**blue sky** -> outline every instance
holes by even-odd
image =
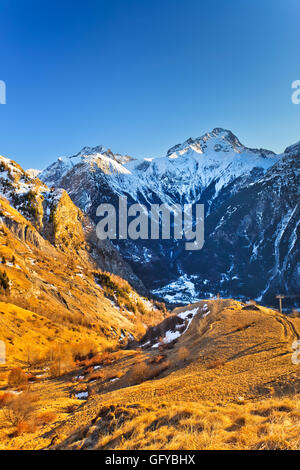
[[[191,136],[196,137],[215,127],[230,128],[245,145],[268,148],[280,152],[288,145],[300,140],[300,107],[291,103],[291,83],[300,78],[299,26],[300,16],[300,0],[84,0],[0,0],[0,79],[7,83],[7,105],[0,105],[0,154],[13,158],[26,168],[33,167],[42,168],[58,156],[76,153],[85,145],[106,145],[114,151],[144,157],[164,155],[168,148]]]

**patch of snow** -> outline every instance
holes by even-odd
[[[38,177],[38,176],[41,172],[41,170],[35,169],[30,168],[25,171],[31,178],[35,178]]]
[[[171,342],[181,336],[181,333],[178,331],[173,332],[173,331],[170,330],[166,332],[165,335],[163,342],[166,344]]]
[[[183,331],[178,331],[178,329],[182,329],[182,325],[177,325],[175,331],[170,330],[166,331],[163,341],[164,344],[167,344],[173,341],[183,335],[187,330],[198,311],[198,307],[195,308],[191,310],[188,310],[184,311],[178,314],[178,317],[186,321],[185,322],[185,327]],[[153,345],[152,348],[158,346],[158,342],[157,345]]]
[[[76,398],[80,399],[84,399],[88,398],[88,393],[87,391],[85,392],[80,392],[76,394],[75,395]]]
[[[210,314],[210,311],[209,310],[203,314],[202,317],[203,318],[204,318]]]
[[[193,309],[188,311],[183,312],[180,314],[178,316],[183,319],[187,319],[187,325],[183,333],[180,334],[182,334],[188,329],[194,317],[197,313],[198,311],[198,307],[197,307]],[[190,318],[187,317],[190,316]]]
[[[186,274],[182,274],[177,280],[172,282],[161,288],[153,290],[152,293],[161,297],[165,300],[175,304],[179,304],[185,302],[187,303],[200,301],[201,299],[197,297],[194,281],[198,276],[189,276]]]

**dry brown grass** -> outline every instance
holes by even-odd
[[[162,362],[147,364],[146,362],[142,362],[135,364],[129,372],[127,379],[129,385],[134,385],[139,384],[145,381],[151,380],[160,375],[163,371],[167,370],[170,366],[170,361],[164,361]]]
[[[45,425],[46,433],[38,428],[33,434],[24,433],[9,440],[0,428],[0,446],[8,448],[46,448],[79,449],[191,449],[300,449],[300,368],[291,362],[291,347],[295,333],[294,328],[299,332],[300,324],[299,319],[294,319],[292,327],[287,321],[292,321],[272,310],[259,306],[259,310],[251,309],[244,310],[237,301],[219,301],[215,306],[213,301],[207,301],[211,314],[203,318],[201,302],[199,305],[199,313],[172,349],[166,349],[162,354],[155,349],[109,353],[110,360],[100,371],[94,370],[102,354],[90,362],[88,375],[84,364],[75,376],[85,375],[82,382],[71,381],[75,372],[59,379],[33,384],[32,387],[43,395],[43,406],[57,414],[57,421]],[[72,399],[77,392],[85,390],[92,392],[86,401]],[[188,361],[181,359],[182,347],[188,351]],[[93,373],[95,382],[90,385],[88,381]],[[55,444],[51,444],[53,436],[57,436]],[[109,380],[119,376],[117,381]]]
[[[193,450],[232,449],[271,449],[275,450],[298,449],[300,445],[299,396],[294,400],[288,399],[260,401],[255,403],[236,404],[229,404],[225,407],[209,403],[172,404],[163,402],[158,406],[142,404],[123,405],[104,405],[99,410],[92,427],[86,426],[73,433],[71,437],[60,443],[57,448],[78,449],[118,449],[122,450],[143,449]],[[261,407],[267,410],[267,418],[261,411]]]
[[[128,282],[115,275],[106,273],[117,293],[124,295],[133,306],[133,310],[119,309],[116,301],[112,302],[115,292],[106,293],[95,280],[95,264],[85,251],[63,251],[44,240],[31,223],[27,220],[4,199],[0,197],[0,210],[7,224],[1,222],[0,233],[0,260],[5,259],[5,264],[1,265],[1,269],[8,277],[10,285],[8,290],[0,291],[0,318],[1,340],[5,341],[7,348],[7,356],[11,366],[16,365],[16,361],[21,361],[29,367],[38,367],[43,360],[46,350],[50,349],[53,341],[68,343],[77,343],[78,357],[90,354],[86,346],[90,340],[95,343],[97,351],[114,350],[120,346],[120,336],[126,344],[129,335],[142,336],[142,324],[153,324],[158,322],[168,314],[162,306],[158,309],[155,305],[137,294]],[[25,231],[26,226],[30,232],[29,241],[25,242],[21,236]],[[35,243],[35,239],[40,241]]]

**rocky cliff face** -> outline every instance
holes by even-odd
[[[113,262],[114,248],[110,248],[106,245],[104,250],[94,247],[85,235],[85,227],[81,224],[80,217],[86,218],[74,205],[65,192],[55,191],[56,196],[61,193],[58,199],[52,194],[48,196],[47,204],[51,199],[53,211],[51,216],[52,225],[44,220],[43,231],[36,227],[9,203],[7,199],[0,194],[0,298],[5,314],[8,303],[14,313],[14,306],[25,308],[29,317],[38,318],[33,312],[37,313],[42,322],[41,331],[43,326],[49,326],[53,329],[51,336],[46,338],[48,343],[54,341],[53,331],[60,335],[60,340],[69,342],[74,330],[77,342],[81,332],[87,339],[103,337],[114,344],[125,344],[142,333],[147,324],[153,324],[168,313],[163,306],[142,297],[123,279],[104,270],[107,267],[124,269],[124,262],[120,256]],[[13,357],[20,355],[24,359],[24,349],[16,351],[11,348],[10,353]],[[33,343],[45,344],[39,335],[33,333],[32,338]],[[9,330],[8,317],[2,318],[2,328]],[[18,335],[15,328],[9,336],[12,346],[14,335]],[[32,333],[29,328],[27,338]],[[103,269],[98,268],[102,262]],[[44,198],[43,205],[47,205]]]
[[[142,293],[146,293],[145,287],[133,272],[131,268],[123,259],[115,247],[108,241],[100,242],[95,235],[95,223],[74,204],[66,191],[62,189],[50,188],[35,176],[36,172],[25,172],[17,163],[12,160],[0,157],[0,194],[7,199],[11,206],[24,216],[23,222],[19,226],[13,218],[9,218],[5,221],[13,231],[25,241],[29,240],[39,246],[44,248],[46,239],[53,246],[64,253],[77,256],[86,261],[93,262],[97,267],[121,276],[128,281]]]
[[[163,158],[139,160],[117,157],[99,147],[94,149],[83,149],[77,156],[58,161],[41,173],[41,180],[58,188],[65,188],[76,205],[97,224],[96,210],[99,203],[108,202],[117,205],[119,195],[127,196],[129,205],[134,202],[144,203],[148,209],[151,203],[181,204],[190,203],[201,203],[205,205],[206,222],[205,227],[205,244],[202,250],[196,253],[187,252],[182,242],[171,240],[126,240],[114,242],[121,254],[131,265],[134,271],[153,292],[172,302],[190,302],[218,292],[225,296],[253,297],[272,303],[277,292],[294,295],[299,282],[299,252],[294,248],[298,245],[299,153],[298,143],[287,149],[283,155],[276,155],[268,150],[247,148],[229,131],[217,128],[201,137],[188,140],[171,148]]]
[[[206,243],[202,251],[191,254],[182,254],[180,258],[183,275],[180,279],[162,289],[163,294],[177,297],[180,284],[185,287],[184,281],[191,283],[194,291],[200,292],[205,296],[215,292],[215,286],[219,287],[220,292],[225,296],[233,296],[252,297],[269,304],[274,304],[276,293],[283,293],[294,297],[299,293],[300,281],[299,222],[299,186],[300,154],[286,152],[282,159],[267,171],[263,177],[234,194],[206,218]]]

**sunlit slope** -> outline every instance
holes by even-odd
[[[7,283],[1,281],[0,290],[1,309],[0,340],[7,342],[8,349],[16,340],[20,347],[11,350],[9,357],[12,362],[16,359],[21,360],[20,349],[25,349],[22,345],[23,325],[21,316],[16,314],[13,319],[14,304],[16,312],[29,311],[29,315],[44,319],[38,325],[41,337],[45,332],[42,326],[48,324],[56,325],[56,329],[66,332],[65,339],[77,334],[89,337],[103,337],[115,344],[126,341],[128,337],[138,336],[143,332],[144,326],[160,320],[166,312],[162,313],[154,304],[142,297],[125,281],[117,276],[102,272],[86,250],[86,256],[76,249],[63,251],[62,246],[56,247],[41,235],[28,219],[10,205],[4,198],[0,198],[0,276],[6,276]],[[53,325],[48,335],[54,340],[58,338]],[[35,338],[32,330],[32,345],[35,346]],[[30,342],[30,329],[25,342]],[[64,334],[59,339],[64,341]],[[5,333],[11,329],[10,335]]]
[[[249,447],[259,446],[259,428],[268,416],[280,410],[277,432],[282,428],[282,412],[292,413],[291,429],[286,431],[294,440],[292,445],[297,445],[294,421],[299,422],[300,367],[292,362],[292,343],[299,337],[300,319],[290,319],[273,310],[258,306],[247,306],[235,301],[204,301],[175,311],[177,314],[199,308],[188,328],[178,339],[173,348],[160,351],[154,348],[146,349],[132,361],[131,368],[136,362],[147,363],[157,355],[164,355],[169,364],[159,377],[129,387],[128,368],[123,370],[120,364],[123,375],[113,387],[115,391],[105,389],[90,397],[86,405],[64,425],[55,431],[57,436],[68,436],[59,444],[59,448],[156,448],[187,448],[193,444],[193,448],[211,448],[209,443],[204,443],[200,434],[210,421],[211,427],[220,423],[220,430],[229,438],[230,434],[222,428],[233,426],[232,432],[241,431],[245,423],[245,416],[251,419],[253,436],[249,440]],[[225,445],[221,436],[218,446],[225,448],[234,447],[234,441]],[[238,442],[238,448],[244,448],[248,445],[244,437],[244,443]],[[102,427],[112,425],[110,436]],[[118,426],[112,426],[113,419],[117,420],[123,417]],[[181,433],[181,441],[176,443],[176,434]],[[183,357],[180,353],[184,347],[188,352]],[[198,447],[191,434],[197,435]],[[215,420],[209,417],[208,413],[215,413]],[[235,422],[240,417],[240,424]]]
[[[101,338],[97,332],[82,325],[72,328],[67,324],[63,325],[62,323],[49,320],[49,318],[43,316],[9,303],[0,302],[0,339],[5,342],[6,348],[6,363],[4,369],[8,367],[25,366],[29,363],[41,357],[45,356],[46,352],[50,351],[53,346],[60,343],[66,346],[80,344],[91,341],[100,348],[103,343],[103,338]]]
[[[287,389],[292,390],[299,386],[299,367],[292,363],[292,344],[300,335],[300,320],[288,318],[276,311],[259,306],[248,306],[232,300],[214,301],[203,302],[182,308],[175,309],[175,313],[179,314],[185,310],[190,311],[198,306],[198,312],[185,332],[180,336],[172,349],[164,349],[163,353],[171,363],[171,367],[164,374],[165,378],[144,384],[139,388],[122,391],[127,400],[132,401],[140,395],[145,399],[151,398],[154,389],[156,396],[170,397],[174,400],[203,399],[224,400],[259,396]],[[186,348],[188,352],[185,362],[177,359],[178,353],[181,348]],[[157,349],[145,349],[145,354],[153,355]],[[207,305],[208,310],[202,311],[203,305]]]

